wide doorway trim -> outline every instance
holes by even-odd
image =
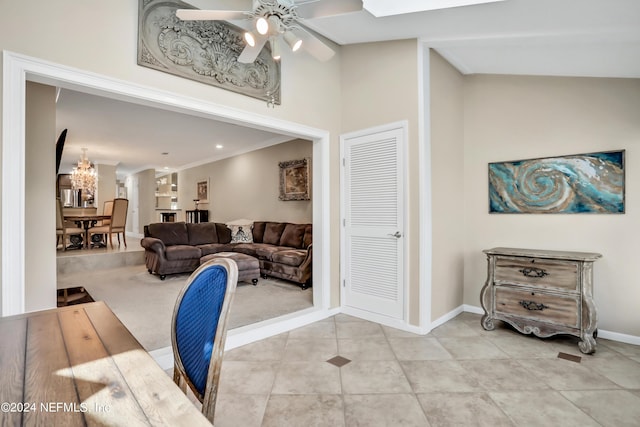
[[[124,101],[231,123],[313,141],[313,222],[314,226],[313,277],[313,299],[315,309],[328,310],[330,302],[329,288],[330,268],[329,179],[330,175],[329,160],[330,135],[329,131],[201,100],[186,97],[179,94],[144,86],[14,53],[4,50],[3,56],[2,103],[2,208],[1,294],[2,298],[1,315],[5,316],[24,313],[25,308],[25,104],[26,81],[30,81]]]

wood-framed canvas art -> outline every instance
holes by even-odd
[[[279,163],[280,173],[280,192],[279,199],[283,201],[289,201],[310,200],[309,170],[310,163],[310,159],[306,158],[304,159],[287,161]]]
[[[209,203],[209,178],[205,179],[201,179],[196,182],[196,199],[198,199],[198,203]]]
[[[625,150],[612,151],[503,162],[490,163],[488,168],[489,176],[489,213],[594,213],[621,214],[625,212]]]

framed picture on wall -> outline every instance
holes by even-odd
[[[205,179],[199,180],[196,183],[196,199],[198,199],[198,203],[209,203],[209,178]]]
[[[279,199],[283,201],[291,201],[310,200],[309,169],[310,159],[306,158],[304,159],[287,161],[279,163],[280,173],[280,183],[279,187],[280,191]]]

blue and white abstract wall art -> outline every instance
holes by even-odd
[[[619,214],[624,213],[625,189],[624,150],[614,151],[494,163],[489,163],[489,213],[596,213]]]

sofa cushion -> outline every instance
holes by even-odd
[[[216,227],[215,223],[187,223],[187,227],[189,238],[189,244],[193,246],[208,244],[213,243],[218,243]]]
[[[262,241],[262,243],[270,244],[275,245],[279,245],[281,236],[284,229],[286,225],[286,223],[267,222],[265,228],[264,235]]]
[[[308,246],[312,244],[312,224],[306,224],[305,227],[305,233],[303,239],[303,248],[308,248]]]
[[[218,243],[224,243],[222,244],[230,243],[231,241],[231,230],[225,225],[227,224],[219,223],[215,223],[216,225],[217,235],[218,239]]]
[[[150,237],[153,237],[162,240],[166,246],[177,245],[189,245],[189,238],[187,228],[185,222],[177,222],[175,223],[157,223],[149,224],[148,229]]]
[[[197,248],[199,248],[202,256],[223,252],[229,251],[233,250],[234,245],[229,244],[215,243],[211,243],[204,245],[198,245]]]
[[[305,259],[307,255],[307,251],[303,249],[290,249],[274,252],[272,255],[272,261],[278,263],[286,265],[295,266],[299,266]]]
[[[201,250],[197,247],[186,245],[174,245],[166,247],[165,255],[168,260],[185,260],[197,258],[199,259],[201,256]]]
[[[257,255],[257,249],[265,245],[261,243],[258,244],[254,243],[240,243],[235,245],[234,244],[232,251],[235,252],[244,254],[256,257]]]
[[[264,233],[265,232],[266,222],[262,221],[255,221],[253,224],[252,234],[253,234],[254,243],[263,243],[263,239]]]
[[[302,244],[305,231],[305,224],[291,224],[287,223],[282,233],[279,243],[280,246],[285,246],[295,248],[302,248]]]
[[[286,247],[277,246],[266,244],[262,244],[256,248],[256,256],[261,259],[271,260],[274,253],[281,251],[286,251],[292,248]]]

